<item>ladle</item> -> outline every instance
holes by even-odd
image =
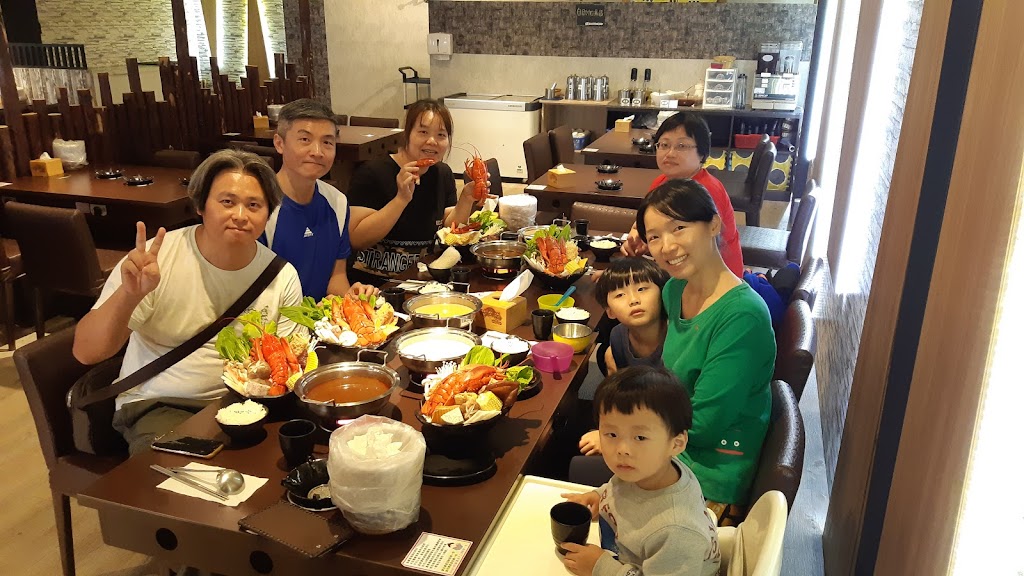
[[[244,476],[236,470],[223,468],[219,469],[196,469],[184,467],[173,467],[172,470],[176,472],[182,472],[190,474],[199,473],[216,473],[217,475],[213,483],[203,480],[198,480],[207,484],[216,486],[219,490],[225,494],[230,495],[238,494],[244,489],[245,483]]]

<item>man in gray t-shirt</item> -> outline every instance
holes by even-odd
[[[587,505],[595,517],[599,515],[614,531],[618,556],[595,545],[561,544],[568,552],[563,561],[572,574],[587,576],[643,576],[674,575],[712,576],[718,573],[721,558],[715,523],[707,511],[699,483],[691,471],[673,456],[685,450],[688,429],[692,422],[692,408],[687,394],[674,375],[662,368],[636,366],[615,372],[598,387],[594,399],[599,425],[601,453],[615,477],[595,491],[583,494],[563,494],[567,499]]]

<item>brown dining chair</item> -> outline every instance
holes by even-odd
[[[565,164],[574,163],[575,157],[575,152],[573,144],[572,129],[567,125],[563,125],[550,130],[548,133],[554,164]]]
[[[817,188],[813,180],[799,202],[792,230],[788,231],[756,226],[738,226],[744,265],[768,268],[782,268],[791,262],[802,266],[817,213]]]
[[[373,127],[394,129],[399,127],[399,120],[395,118],[367,117],[357,116],[351,116],[349,119],[349,126],[356,126]]]
[[[1,249],[0,254],[0,303],[3,307],[5,335],[8,343],[8,349],[13,351],[16,345],[17,333],[14,304],[15,281],[24,276],[20,247],[15,239],[3,238],[0,242]]]
[[[764,494],[772,490],[779,490],[785,497],[791,510],[801,481],[805,447],[805,430],[797,398],[788,383],[778,380],[771,381],[772,405],[769,427],[762,447],[758,466],[752,484],[749,502],[754,503]]]
[[[66,396],[72,385],[91,368],[78,363],[72,353],[75,329],[71,327],[25,345],[14,352],[13,358],[35,425],[42,453],[47,467],[61,560],[64,576],[75,576],[75,566],[70,499],[126,459],[127,452],[106,456],[98,456],[78,451],[75,446],[72,434],[72,424],[66,403]]]
[[[34,290],[37,338],[45,334],[45,297],[47,293],[60,292],[95,298],[99,296],[106,278],[127,252],[96,248],[84,215],[77,210],[12,202],[8,202],[4,207],[7,228],[20,247],[23,269]]]
[[[745,222],[747,226],[760,226],[760,214],[763,204],[764,196],[769,183],[769,177],[773,169],[776,155],[776,149],[767,134],[763,136],[752,154],[750,167],[742,181],[738,181],[738,176],[728,172],[720,172],[716,174],[725,187],[730,198],[734,211],[745,212]]]
[[[637,210],[628,208],[609,206],[584,202],[575,202],[572,207],[570,216],[572,220],[585,219],[589,221],[589,229],[594,231],[614,233],[624,233],[629,232],[636,221]]]
[[[794,392],[798,401],[801,397],[813,366],[816,349],[816,337],[811,309],[805,300],[795,299],[790,302],[776,331],[777,353],[773,378],[786,382]]]
[[[551,168],[555,165],[552,152],[550,140],[547,133],[539,133],[524,141],[523,145],[528,174],[527,176],[528,182],[532,182],[539,178]]]
[[[488,174],[490,183],[489,194],[501,198],[503,195],[503,189],[500,171],[497,159],[495,158],[490,158],[485,161],[486,169]]]
[[[198,151],[178,150],[172,150],[160,150],[154,153],[151,163],[156,166],[171,168],[180,168],[194,170],[202,162],[202,156]]]

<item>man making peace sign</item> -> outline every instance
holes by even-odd
[[[128,342],[119,377],[126,377],[194,336],[221,316],[249,287],[275,257],[273,251],[258,243],[270,213],[280,202],[282,193],[272,169],[252,154],[227,149],[211,156],[194,171],[188,191],[202,219],[202,224],[168,232],[161,228],[147,243],[145,224],[137,222],[136,245],[109,277],[94,308],[77,325],[73,353],[82,364],[94,364],[112,357]],[[190,355],[144,383],[118,396],[113,425],[125,438],[132,454],[148,448],[152,440],[175,427],[225,391],[221,381],[223,365],[212,338]],[[261,311],[265,322],[278,322],[277,335],[288,336],[295,328],[294,323],[278,315],[280,307],[299,304],[302,297],[298,275],[292,265],[286,265],[248,308]]]

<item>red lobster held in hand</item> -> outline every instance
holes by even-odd
[[[472,180],[474,184],[473,198],[478,206],[482,206],[488,195],[487,178],[488,176],[485,163],[480,156],[478,149],[474,146],[475,153],[470,158],[465,160],[465,169],[464,178],[467,180]]]

